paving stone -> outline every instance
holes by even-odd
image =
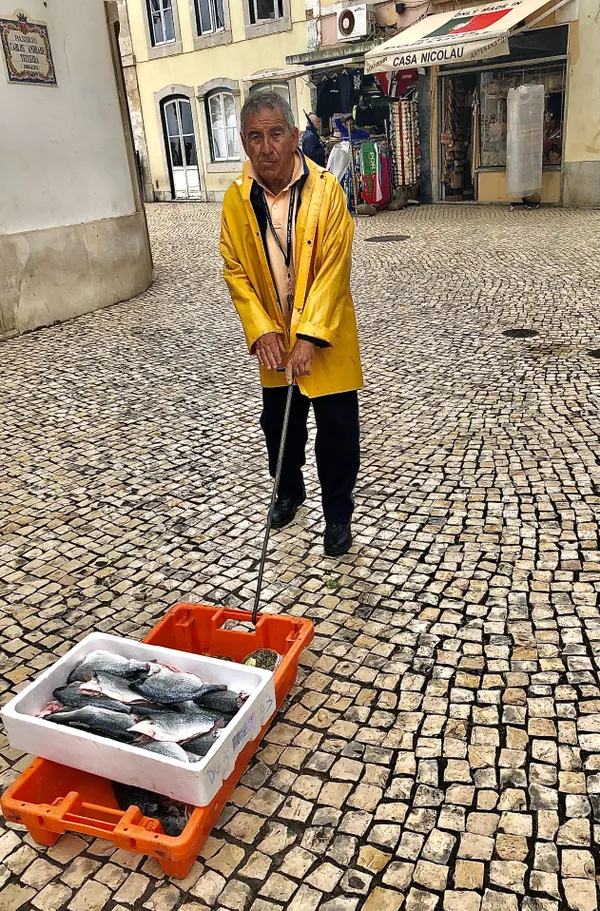
[[[535,892],[541,892],[559,899],[560,895],[558,884],[558,878],[556,874],[547,873],[536,870],[532,870],[530,875],[529,882],[530,889]]]
[[[115,899],[120,902],[131,905],[135,905],[143,895],[148,885],[149,881],[147,877],[137,873],[131,873],[125,882],[120,888],[116,894]]]
[[[524,878],[528,868],[525,864],[515,861],[492,861],[490,865],[490,884],[514,891],[524,893],[525,891]]]
[[[481,896],[475,893],[466,891],[446,891],[444,895],[444,903],[443,905],[444,911],[479,911],[482,901]]]
[[[466,833],[461,835],[458,852],[458,856],[461,858],[477,860],[491,860],[494,848],[494,839],[487,837]]]
[[[319,905],[324,895],[320,892],[313,889],[306,885],[301,885],[296,893],[287,907],[289,911],[314,911]]]
[[[12,883],[3,887],[2,892],[2,911],[17,911],[25,906],[28,901],[35,895],[35,890],[30,887],[23,887],[17,884]]]
[[[389,864],[383,876],[383,882],[403,892],[407,891],[408,887],[411,883],[415,867],[415,864],[406,862],[394,862]]]
[[[432,861],[439,864],[447,864],[454,846],[456,842],[456,838],[448,833],[440,830],[433,830],[428,837],[423,848],[422,856],[425,860]]]
[[[41,858],[37,858],[26,870],[20,877],[20,882],[25,885],[34,887],[38,892],[55,877],[61,873],[61,868]]]
[[[512,836],[500,834],[496,838],[495,849],[496,853],[500,859],[510,861],[524,861],[528,853],[528,844],[526,839],[521,836]]]
[[[595,865],[593,855],[588,851],[566,849],[562,851],[561,860],[561,873],[563,877],[571,877],[595,879]]]
[[[483,863],[473,861],[457,860],[454,872],[454,883],[457,890],[464,890],[479,889],[483,886],[484,870],[485,868]]]
[[[587,879],[579,879],[573,878],[563,880],[563,886],[566,900],[568,907],[574,911],[596,911],[597,905],[597,889],[595,883]]]
[[[406,898],[405,907],[406,911],[434,911],[438,903],[439,897],[429,892],[412,887]]]
[[[518,911],[518,902],[516,896],[490,889],[486,889],[483,896],[481,907],[481,911]]]
[[[102,911],[112,896],[109,888],[93,880],[88,880],[77,892],[68,906],[69,911]]]
[[[60,911],[60,909],[66,907],[73,892],[65,885],[58,883],[49,883],[31,899],[31,904],[41,911]]]
[[[362,911],[399,911],[404,901],[404,896],[398,893],[378,886],[371,892],[366,901],[362,906]]]
[[[448,875],[448,868],[443,865],[424,860],[419,860],[414,871],[414,881],[418,884],[428,889],[432,890],[443,891],[445,888]]]

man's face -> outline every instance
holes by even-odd
[[[299,137],[299,129],[290,130],[283,113],[265,107],[255,115],[247,118],[245,125],[245,134],[242,138],[243,147],[250,160],[257,175],[268,184],[286,180],[293,168],[293,157],[298,147]]]

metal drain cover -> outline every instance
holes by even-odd
[[[598,359],[600,359],[600,349],[592,349],[587,351],[587,354],[592,357]]]
[[[409,240],[409,236],[401,235],[382,235],[380,236],[371,236],[364,239],[368,242],[377,243],[397,242]]]
[[[538,331],[533,329],[516,328],[506,330],[502,333],[505,337],[517,339],[525,339],[534,337],[540,334]]]

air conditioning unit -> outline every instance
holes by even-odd
[[[347,42],[364,40],[371,36],[375,23],[375,12],[373,7],[366,4],[361,4],[341,10],[337,15],[337,36],[339,42]]]

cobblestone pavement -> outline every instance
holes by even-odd
[[[310,500],[294,526],[274,534],[265,596],[269,609],[311,617],[317,633],[293,691],[186,881],[167,881],[154,861],[75,834],[41,849],[18,827],[0,823],[0,909],[182,911],[435,911],[593,911],[597,905],[600,817],[599,423],[599,363],[587,351],[600,347],[599,213],[437,207],[380,216],[358,224],[354,279],[368,385],[362,395],[364,450],[353,552],[337,562],[323,557],[315,468],[309,467]],[[135,301],[0,344],[1,384],[0,694],[3,701],[92,629],[140,637],[179,599],[247,606],[251,600],[269,487],[258,420],[260,392],[220,275],[217,206],[168,205],[149,208],[158,280]],[[6,746],[0,739],[0,782],[9,784],[30,760]],[[502,331],[524,325],[540,332],[529,340],[507,339]],[[408,234],[404,243],[364,243],[367,235]]]

